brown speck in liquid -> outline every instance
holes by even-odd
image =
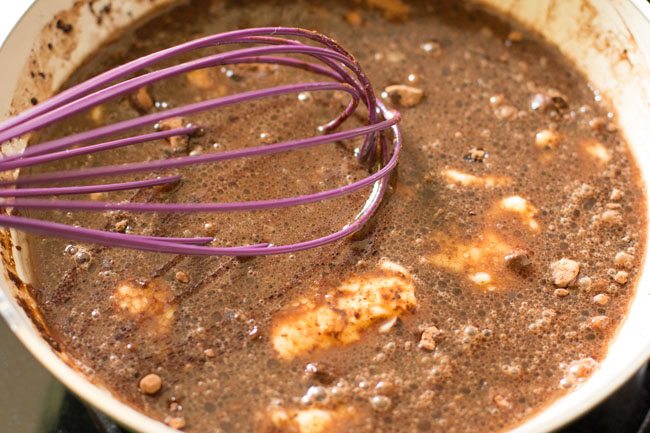
[[[64,22],[64,21],[60,19],[56,21],[56,28],[62,31],[67,34],[71,32],[72,32],[73,28],[72,24]]]

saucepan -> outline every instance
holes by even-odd
[[[640,164],[645,185],[650,185],[650,4],[643,0],[479,0],[536,31],[561,50],[588,78],[595,88],[600,90],[598,97],[607,98],[618,113],[619,124]],[[32,104],[32,98],[43,100],[53,93],[86,57],[120,30],[159,8],[167,7],[176,0],[95,0],[91,9],[87,1],[67,0],[36,0],[11,33],[0,50],[2,82],[0,89],[0,114],[7,116]],[[170,428],[124,403],[100,383],[95,383],[86,369],[53,345],[29,289],[30,269],[24,240],[19,233],[0,230],[0,313],[23,344],[45,367],[74,393],[127,428],[140,432],[174,432]],[[546,432],[558,428],[591,408],[618,388],[647,361],[650,355],[650,271],[644,269],[628,314],[610,345],[608,354],[598,371],[576,390],[557,401],[512,431],[518,433]],[[29,73],[36,69],[45,72],[45,78],[35,81]],[[111,13],[104,16],[96,15],[109,3]],[[60,23],[71,24],[75,31],[67,33]],[[10,146],[24,146],[23,142],[17,141]]]

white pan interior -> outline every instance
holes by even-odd
[[[480,0],[542,34],[578,66],[616,109],[620,126],[632,148],[641,167],[645,185],[650,184],[650,42],[650,5],[642,0]],[[106,3],[112,3],[112,14],[98,26],[86,3],[72,0],[39,0],[33,5],[6,40],[0,52],[0,61],[3,67],[0,89],[0,112],[4,115],[28,107],[30,97],[35,94],[42,100],[61,84],[83,59],[118,29],[136,20],[152,9],[169,3],[174,0],[95,0],[96,10]],[[525,433],[549,431],[559,427],[590,408],[615,390],[646,362],[650,354],[650,273],[644,270],[631,309],[598,372],[576,391],[562,398],[512,432]],[[143,432],[175,432],[163,424],[147,417],[116,399],[106,390],[93,384],[71,366],[75,362],[58,356],[40,335],[31,321],[15,300],[19,296],[29,304],[30,299],[16,288],[3,269],[0,275],[0,312],[13,331],[38,360],[71,390],[96,407],[129,428]],[[74,24],[75,37],[57,44],[66,48],[53,51],[47,48],[47,42],[62,37],[49,25],[56,16]],[[39,69],[52,73],[52,77],[45,80],[36,88],[28,78],[28,62],[37,61]],[[13,250],[17,271],[25,281],[29,281],[28,268],[17,251]]]

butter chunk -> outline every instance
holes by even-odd
[[[415,288],[412,277],[402,266],[390,261],[383,261],[378,270],[349,278],[334,289],[329,291],[322,301],[315,301],[309,298],[299,299],[294,305],[283,312],[274,320],[271,337],[272,344],[279,357],[286,360],[308,354],[315,350],[345,345],[359,340],[364,332],[375,323],[403,315],[416,307]]]

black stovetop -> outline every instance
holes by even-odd
[[[7,328],[4,322],[0,319],[0,433],[124,433],[121,429],[104,416],[89,408],[67,391],[29,355]],[[650,433],[650,371],[647,365],[616,393],[585,416],[559,432],[562,433]]]

